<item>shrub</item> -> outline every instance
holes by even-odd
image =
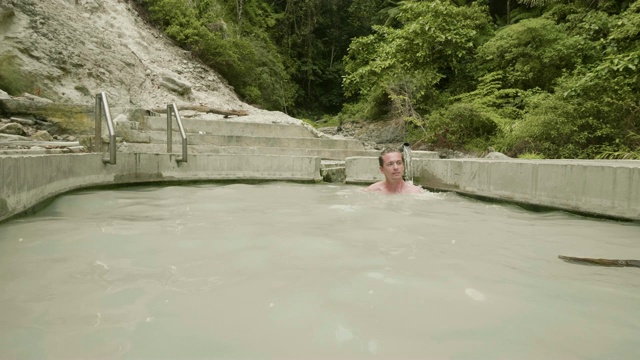
[[[427,135],[427,141],[436,147],[444,147],[456,149],[479,150],[483,150],[489,142],[491,137],[495,135],[498,128],[496,124],[481,106],[471,103],[458,102],[437,111],[427,118],[425,128]]]

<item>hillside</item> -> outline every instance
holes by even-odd
[[[91,104],[96,93],[106,91],[111,105],[150,108],[160,107],[170,102],[196,104],[223,109],[244,109],[253,113],[262,111],[242,102],[225,81],[213,70],[190,56],[189,52],[179,48],[161,32],[145,22],[134,8],[134,3],[127,0],[0,0],[0,60],[5,67],[10,66],[27,85],[25,91],[60,103]]]

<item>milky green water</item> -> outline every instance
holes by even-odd
[[[449,193],[390,196],[362,192],[360,186],[310,185],[270,183],[258,185],[213,185],[130,188],[79,192],[63,196],[39,213],[0,224],[0,359],[385,359],[640,359],[640,268],[609,268],[570,264],[557,259],[557,255],[640,260],[640,225],[584,218],[560,212],[532,213],[515,207],[468,200]]]

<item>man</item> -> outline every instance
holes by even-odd
[[[424,189],[409,182],[405,182],[403,178],[404,172],[404,165],[401,152],[397,150],[387,148],[381,152],[379,157],[380,171],[385,175],[385,180],[374,183],[365,189],[367,191],[378,192],[390,194],[405,193],[422,193]]]

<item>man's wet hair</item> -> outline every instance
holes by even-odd
[[[392,148],[386,147],[388,148],[383,149],[379,156],[379,165],[382,167],[384,164],[383,156],[387,154],[392,153],[398,152],[398,153],[402,154],[402,151],[398,149]],[[404,158],[403,161],[404,163]]]

